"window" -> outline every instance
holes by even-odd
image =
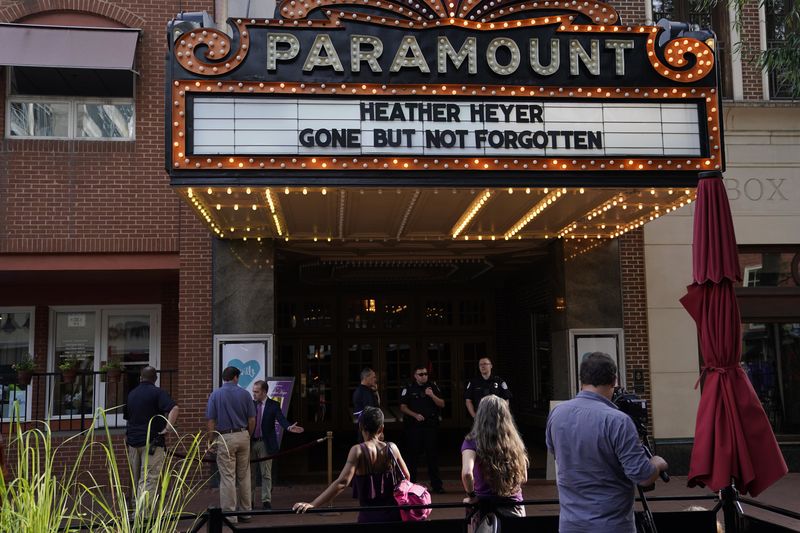
[[[766,12],[767,52],[777,50],[786,46],[787,40],[793,33],[796,37],[797,28],[792,26],[789,14],[791,7],[791,0],[767,0],[764,4]],[[792,98],[792,87],[783,70],[779,69],[773,69],[768,71],[770,98],[777,99]]]
[[[33,334],[34,308],[0,308],[0,372],[7,373],[12,372],[12,365],[29,354],[33,355]]]
[[[743,279],[742,286],[747,287],[770,287],[779,288],[800,287],[800,274],[798,267],[800,263],[800,253],[789,251],[757,251],[753,252],[739,252],[739,258],[740,266],[743,272]]]
[[[774,431],[779,434],[800,434],[800,322],[781,322],[751,323],[745,322],[742,328],[742,364],[760,400]]]
[[[11,418],[14,413],[15,408],[14,404],[15,400],[19,402],[19,414],[25,420],[30,417],[30,402],[26,402],[28,395],[25,388],[18,385],[12,365],[21,360],[29,354],[33,355],[34,347],[34,308],[0,308],[0,419],[7,420]]]
[[[719,65],[722,83],[721,90],[724,98],[732,98],[733,90],[730,63],[730,54],[731,50],[729,36],[727,6],[726,2],[717,2],[715,6],[708,10],[701,10],[690,0],[652,0],[652,17],[655,22],[665,18],[672,21],[687,22],[705,29],[711,29],[717,34],[717,49],[719,56]]]
[[[68,68],[10,67],[8,71],[8,104],[6,138],[43,138],[97,140],[133,140],[135,127],[134,84],[133,73],[129,71]]]
[[[160,339],[160,306],[114,307],[97,307],[51,308],[51,332],[49,346],[49,367],[51,372],[58,373],[60,364],[69,361],[77,363],[78,375],[73,383],[65,383],[63,379],[54,379],[50,389],[51,396],[49,412],[54,417],[91,416],[98,407],[112,408],[123,404],[129,391],[137,384],[140,369],[148,364],[158,368]],[[105,361],[118,361],[124,365],[122,384],[104,384],[97,373]],[[108,416],[110,425],[121,425],[121,414],[115,411]]]

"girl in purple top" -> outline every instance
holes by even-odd
[[[364,442],[356,445],[350,449],[346,463],[338,478],[316,498],[311,503],[299,502],[294,504],[293,509],[298,513],[302,513],[309,509],[323,505],[336,497],[353,481],[354,492],[358,499],[361,507],[378,506],[397,506],[394,497],[394,479],[393,470],[395,461],[406,478],[410,479],[409,471],[396,445],[392,443],[383,442],[384,417],[382,411],[376,407],[365,407],[359,418],[359,426]],[[397,508],[388,510],[359,511],[358,522],[389,522],[402,520]]]
[[[462,456],[462,483],[467,495],[463,503],[478,505],[478,512],[474,514],[471,523],[471,531],[475,531],[485,512],[490,511],[501,517],[525,516],[525,510],[523,505],[497,506],[497,503],[519,502],[523,501],[522,492],[522,485],[527,481],[528,455],[508,406],[508,402],[496,396],[490,395],[480,401],[471,431],[465,438],[461,448]]]

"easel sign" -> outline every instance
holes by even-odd
[[[623,329],[607,328],[601,329],[569,329],[570,360],[570,376],[572,376],[572,396],[577,395],[581,388],[579,371],[581,363],[587,355],[596,352],[602,352],[611,356],[618,368],[618,383],[620,387],[625,387],[624,335]]]
[[[233,366],[240,369],[239,386],[251,393],[254,381],[264,380],[273,373],[273,335],[269,334],[214,335],[214,383],[216,388],[222,385],[221,371],[228,366]]]

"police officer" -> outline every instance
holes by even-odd
[[[400,400],[400,409],[404,415],[407,451],[406,459],[412,481],[416,482],[417,474],[417,467],[420,453],[424,451],[433,492],[441,494],[445,492],[439,473],[437,450],[437,434],[440,410],[444,407],[445,402],[442,398],[442,394],[435,382],[429,382],[427,368],[423,365],[417,365],[414,370],[414,380],[407,387],[402,390]]]
[[[470,415],[474,418],[480,400],[486,396],[493,394],[506,400],[511,398],[511,392],[504,380],[498,376],[492,374],[492,361],[487,355],[479,359],[479,366],[480,374],[468,382],[466,389],[465,398],[466,407]]]

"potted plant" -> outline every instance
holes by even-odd
[[[61,372],[62,376],[62,382],[66,384],[74,383],[77,375],[79,361],[73,358],[69,358],[61,361],[58,366]]]
[[[23,387],[27,387],[30,383],[32,379],[32,375],[35,368],[35,363],[33,357],[28,353],[24,358],[12,365],[13,368],[17,373],[16,383]]]
[[[123,367],[122,363],[117,359],[110,359],[103,363],[99,371],[103,374],[107,383],[119,383]]]

